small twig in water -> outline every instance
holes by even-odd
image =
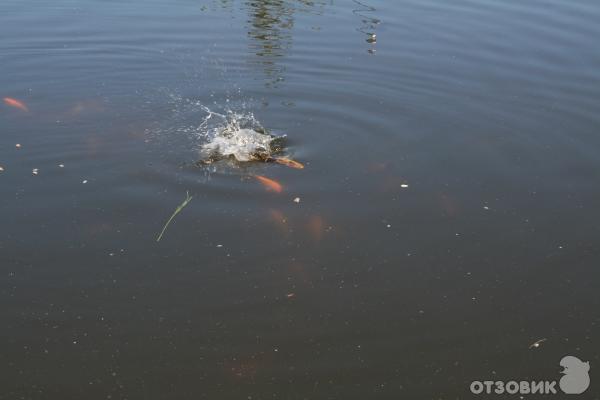
[[[175,210],[164,226],[161,232],[155,241],[159,242],[167,228],[175,216],[180,212],[181,212],[184,207],[191,201],[193,197],[189,196],[189,192],[186,191],[186,198]]]
[[[540,347],[540,344],[548,340],[546,339],[548,338],[544,338],[539,340],[538,340],[530,345],[529,348],[529,349],[536,348]]]

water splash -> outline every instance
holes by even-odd
[[[167,96],[171,116],[156,123],[154,127],[148,130],[149,136],[163,148],[168,141],[169,154],[187,158],[191,153],[198,163],[206,165],[222,160],[230,160],[235,162],[262,161],[272,161],[273,156],[282,153],[286,135],[279,135],[269,131],[260,123],[250,109],[255,108],[252,100],[247,99],[236,101],[233,95],[233,101],[228,97],[221,99],[214,99],[212,104],[208,105],[203,101],[187,98],[178,93],[169,92]]]
[[[283,141],[285,136],[278,136],[268,133],[251,112],[236,112],[229,110],[224,114],[214,112],[207,107],[203,106],[206,115],[198,127],[199,134],[207,139],[200,149],[201,162],[210,163],[223,159],[232,159],[239,162],[245,162],[255,160],[267,161],[275,154],[281,151]]]

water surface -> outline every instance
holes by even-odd
[[[0,104],[0,286],[1,350],[0,399],[397,399],[468,398],[471,380],[559,379],[559,360],[568,353],[599,366],[599,281],[600,112],[600,5],[593,1],[322,1],[262,0],[246,1],[4,0],[0,5],[0,96],[20,99],[30,112]],[[286,153],[307,166],[301,171],[270,163],[195,165],[208,133],[202,125],[208,110],[255,117],[268,131],[287,137]],[[188,191],[193,199],[156,243],[156,236]],[[281,194],[267,191],[253,175],[275,179],[284,186]],[[600,393],[592,374],[591,399]],[[538,349],[529,345],[546,338]]]

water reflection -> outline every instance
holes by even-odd
[[[226,10],[232,11],[233,9],[233,0],[213,0],[211,4],[207,5],[207,4],[201,6],[201,10],[203,11],[207,11],[209,10],[214,11],[220,8]]]
[[[370,46],[367,50],[369,53],[374,54],[376,50],[375,45],[377,41],[376,28],[381,22],[379,19],[367,14],[367,13],[371,13],[377,10],[373,7],[357,0],[352,0],[359,8],[354,9],[353,13],[361,18],[362,25],[356,30],[362,33],[366,36],[365,40]]]
[[[306,0],[289,1],[281,0],[255,0],[245,2],[249,16],[248,23],[248,36],[251,40],[249,44],[250,53],[254,55],[252,62],[261,66],[266,77],[266,85],[274,87],[283,82],[286,69],[285,65],[280,59],[285,56],[292,45],[292,30],[294,26],[294,15],[298,12],[305,12],[321,14],[324,3]]]

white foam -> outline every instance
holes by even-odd
[[[198,128],[205,140],[201,147],[200,153],[203,159],[210,159],[233,158],[241,162],[251,161],[259,155],[263,158],[270,157],[272,149],[272,142],[278,137],[268,134],[252,113],[229,112],[222,114],[214,112],[204,106],[204,110],[207,114]]]
[[[202,152],[204,156],[211,156],[215,155],[226,158],[232,156],[238,161],[244,162],[252,160],[254,155],[258,153],[263,154],[270,154],[270,144],[274,138],[269,135],[257,132],[252,129],[243,128],[233,131],[229,131],[216,134],[210,141],[203,145]]]

